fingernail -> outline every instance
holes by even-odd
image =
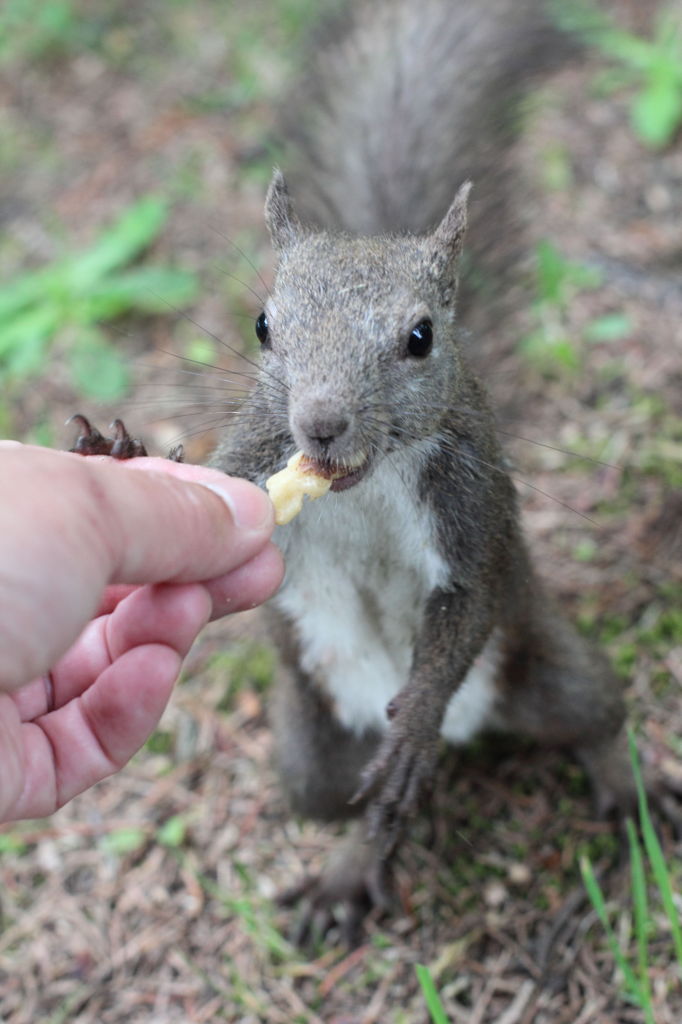
[[[224,484],[211,482],[201,482],[202,486],[206,487],[221,497],[228,506],[236,526],[241,529],[259,532],[273,529],[274,517],[272,505],[266,493],[255,485],[240,479],[231,479]]]

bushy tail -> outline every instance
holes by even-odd
[[[509,261],[508,244],[514,233],[516,195],[510,150],[518,120],[518,99],[531,75],[558,63],[569,46],[545,15],[543,0],[366,0],[355,2],[317,47],[312,70],[287,109],[284,132],[293,145],[286,173],[302,218],[316,225],[363,234],[404,231],[421,232],[439,222],[458,187],[467,177],[475,183],[468,240],[476,262],[494,273]]]

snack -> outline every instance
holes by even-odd
[[[288,460],[286,467],[269,478],[265,485],[275,509],[275,523],[281,526],[289,522],[301,511],[305,494],[311,499],[317,499],[328,493],[334,480],[338,474],[320,475],[301,450]]]

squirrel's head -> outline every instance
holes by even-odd
[[[461,187],[445,217],[432,233],[422,236],[353,237],[306,229],[296,216],[283,176],[276,170],[266,199],[266,220],[279,261],[274,287],[255,326],[263,351],[264,389],[279,418],[284,414],[295,445],[321,464],[349,469],[348,475],[335,482],[337,491],[358,481],[384,454],[437,434],[439,426],[456,397],[461,367],[454,326],[459,261],[466,227],[468,182]]]

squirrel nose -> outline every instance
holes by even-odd
[[[308,437],[325,449],[329,448],[333,443],[341,438],[347,431],[349,424],[348,418],[343,416],[336,416],[316,419],[309,424],[305,430]]]
[[[309,454],[313,455],[318,454],[327,455],[334,443],[342,439],[350,427],[350,419],[345,413],[317,410],[301,411],[296,418],[295,426],[301,438],[306,440]]]

